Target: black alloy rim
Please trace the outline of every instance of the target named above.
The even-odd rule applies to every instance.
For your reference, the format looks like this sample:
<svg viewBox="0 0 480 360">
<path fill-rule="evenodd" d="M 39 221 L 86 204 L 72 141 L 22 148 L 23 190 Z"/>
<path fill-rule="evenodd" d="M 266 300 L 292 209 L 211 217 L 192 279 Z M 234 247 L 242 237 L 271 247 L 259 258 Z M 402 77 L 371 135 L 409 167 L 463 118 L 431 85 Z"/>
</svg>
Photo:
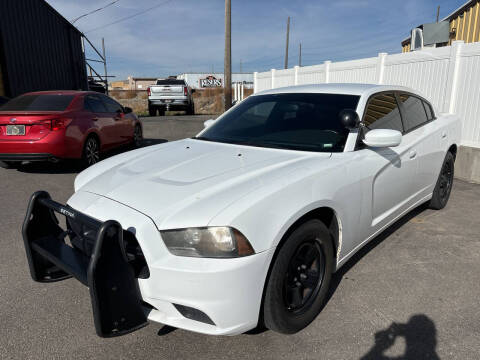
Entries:
<svg viewBox="0 0 480 360">
<path fill-rule="evenodd" d="M 287 311 L 298 314 L 308 308 L 315 299 L 321 286 L 325 271 L 325 257 L 318 241 L 314 240 L 303 243 L 299 246 L 290 260 L 285 277 L 283 293 L 284 297 L 284 301 Z"/>
<path fill-rule="evenodd" d="M 90 138 L 87 142 L 85 150 L 87 162 L 90 165 L 94 164 L 98 162 L 100 158 L 100 155 L 98 145 L 96 140 L 92 138 Z"/>
<path fill-rule="evenodd" d="M 141 145 L 142 136 L 142 132 L 140 127 L 138 126 L 135 127 L 134 136 L 134 142 L 137 147 Z"/>
<path fill-rule="evenodd" d="M 440 195 L 439 193 L 441 199 L 444 200 L 448 197 L 453 181 L 453 171 L 451 163 L 448 160 L 444 165 L 441 172 L 440 176 L 439 191 Z"/>
</svg>

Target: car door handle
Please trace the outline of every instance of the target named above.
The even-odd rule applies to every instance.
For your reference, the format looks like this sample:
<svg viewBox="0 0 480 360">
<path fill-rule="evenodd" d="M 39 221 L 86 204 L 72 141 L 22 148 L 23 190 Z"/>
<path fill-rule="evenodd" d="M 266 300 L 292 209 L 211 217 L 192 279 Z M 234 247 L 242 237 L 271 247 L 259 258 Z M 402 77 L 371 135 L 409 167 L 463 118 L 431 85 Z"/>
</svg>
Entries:
<svg viewBox="0 0 480 360">
<path fill-rule="evenodd" d="M 410 160 L 411 159 L 414 159 L 416 157 L 417 153 L 415 150 L 412 150 L 409 155 Z"/>
<path fill-rule="evenodd" d="M 441 135 L 442 139 L 447 137 L 447 134 L 444 130 Z"/>
</svg>

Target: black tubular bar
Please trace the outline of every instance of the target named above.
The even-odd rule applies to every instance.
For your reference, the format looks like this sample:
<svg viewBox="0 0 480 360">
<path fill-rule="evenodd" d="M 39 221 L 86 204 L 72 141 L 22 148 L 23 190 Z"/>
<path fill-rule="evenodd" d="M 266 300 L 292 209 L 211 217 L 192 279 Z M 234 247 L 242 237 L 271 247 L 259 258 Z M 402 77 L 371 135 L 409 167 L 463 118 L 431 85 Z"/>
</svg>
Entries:
<svg viewBox="0 0 480 360">
<path fill-rule="evenodd" d="M 66 206 L 53 201 L 48 193 L 44 191 L 38 191 L 31 196 L 22 230 L 23 238 L 30 271 L 33 280 L 40 282 L 54 282 L 74 277 L 89 288 L 92 305 L 94 321 L 97 334 L 102 337 L 112 337 L 126 334 L 147 325 L 147 319 L 143 308 L 137 280 L 126 256 L 123 241 L 123 229 L 117 221 L 111 220 L 101 222 Z M 61 228 L 55 214 L 60 214 L 75 222 L 96 230 L 96 238 L 92 254 L 88 256 L 76 248 L 68 245 L 65 241 L 66 237 L 72 235 L 70 231 Z"/>
</svg>

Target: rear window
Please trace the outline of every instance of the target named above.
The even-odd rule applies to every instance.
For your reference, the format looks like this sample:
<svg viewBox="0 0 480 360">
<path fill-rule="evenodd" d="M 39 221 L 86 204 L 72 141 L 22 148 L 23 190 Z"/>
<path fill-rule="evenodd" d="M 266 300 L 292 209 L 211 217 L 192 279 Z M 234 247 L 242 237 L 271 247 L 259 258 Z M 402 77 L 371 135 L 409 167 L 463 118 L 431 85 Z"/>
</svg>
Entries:
<svg viewBox="0 0 480 360">
<path fill-rule="evenodd" d="M 185 81 L 184 80 L 170 79 L 165 79 L 161 80 L 157 80 L 156 86 L 157 85 L 185 85 Z"/>
<path fill-rule="evenodd" d="M 400 94 L 400 98 L 403 104 L 405 115 L 404 121 L 405 131 L 410 131 L 419 127 L 424 124 L 428 121 L 426 112 L 422 102 L 419 98 L 406 94 Z"/>
<path fill-rule="evenodd" d="M 69 106 L 72 101 L 74 97 L 73 95 L 24 95 L 13 99 L 4 105 L 0 107 L 0 111 L 63 111 Z"/>
</svg>

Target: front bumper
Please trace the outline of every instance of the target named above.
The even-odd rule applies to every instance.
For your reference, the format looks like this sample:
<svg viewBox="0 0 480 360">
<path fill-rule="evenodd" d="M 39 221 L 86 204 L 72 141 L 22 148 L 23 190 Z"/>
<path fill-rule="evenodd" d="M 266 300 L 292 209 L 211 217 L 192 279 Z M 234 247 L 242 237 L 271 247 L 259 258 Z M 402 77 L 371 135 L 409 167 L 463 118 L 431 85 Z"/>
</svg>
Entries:
<svg viewBox="0 0 480 360">
<path fill-rule="evenodd" d="M 115 277 L 123 286 L 134 290 L 136 304 L 135 309 L 141 308 L 142 301 L 151 306 L 147 314 L 148 320 L 206 334 L 225 335 L 233 335 L 242 333 L 257 326 L 265 278 L 275 249 L 273 249 L 247 257 L 232 259 L 214 259 L 181 257 L 172 255 L 165 246 L 158 230 L 150 218 L 131 208 L 101 196 L 83 191 L 79 191 L 70 198 L 67 210 L 81 217 L 86 214 L 100 224 L 113 223 L 107 219 L 115 218 L 114 225 L 134 234 L 143 252 L 149 271 L 149 278 L 127 278 L 125 283 L 121 278 Z M 50 241 L 54 241 L 60 232 L 57 225 L 43 229 L 43 235 L 52 233 L 56 236 L 49 236 Z M 131 325 L 124 333 L 145 325 L 139 314 L 136 323 Z M 128 270 L 128 264 L 118 262 L 118 266 Z M 98 290 L 108 294 L 109 290 L 100 286 Z M 113 334 L 109 332 L 107 336 L 122 335 L 118 331 Z M 42 211 L 49 215 L 50 211 L 43 207 Z M 103 312 L 96 316 L 94 307 L 94 316 L 104 317 Z M 57 204 L 58 213 L 63 207 Z M 102 332 L 97 327 L 97 333 L 102 336 Z M 35 278 L 33 268 L 32 275 L 36 281 L 42 281 Z M 94 298 L 90 289 L 92 300 L 93 305 Z M 32 236 L 23 234 L 28 239 Z M 112 275 L 117 270 L 108 272 Z M 105 315 L 109 320 L 113 317 Z M 117 300 L 113 297 L 112 304 Z"/>
</svg>

